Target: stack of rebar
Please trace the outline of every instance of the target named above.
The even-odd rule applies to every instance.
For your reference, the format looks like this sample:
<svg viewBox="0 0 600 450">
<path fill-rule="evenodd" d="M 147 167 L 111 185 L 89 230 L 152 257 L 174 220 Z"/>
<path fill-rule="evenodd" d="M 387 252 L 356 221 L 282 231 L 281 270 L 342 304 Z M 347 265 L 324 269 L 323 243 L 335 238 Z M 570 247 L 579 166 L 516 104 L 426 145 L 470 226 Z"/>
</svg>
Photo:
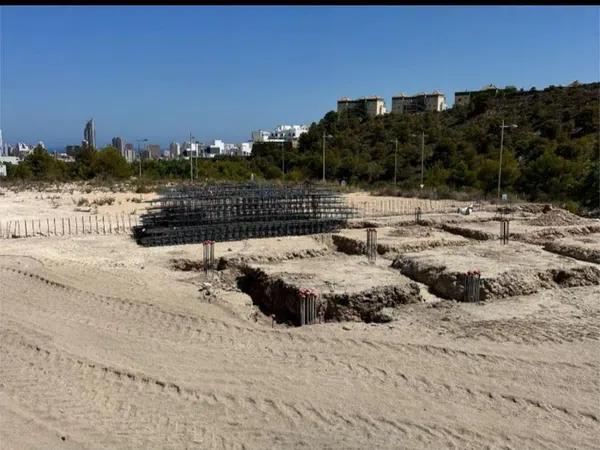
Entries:
<svg viewBox="0 0 600 450">
<path fill-rule="evenodd" d="M 248 183 L 244 184 L 212 184 L 170 188 L 157 200 L 152 201 L 147 213 L 141 217 L 141 225 L 132 228 L 134 237 L 139 245 L 150 246 L 198 243 L 208 240 L 220 242 L 265 237 L 313 234 L 336 231 L 345 224 L 348 219 L 356 216 L 356 211 L 345 203 L 341 196 L 327 189 L 307 184 L 283 187 L 269 184 Z"/>
</svg>

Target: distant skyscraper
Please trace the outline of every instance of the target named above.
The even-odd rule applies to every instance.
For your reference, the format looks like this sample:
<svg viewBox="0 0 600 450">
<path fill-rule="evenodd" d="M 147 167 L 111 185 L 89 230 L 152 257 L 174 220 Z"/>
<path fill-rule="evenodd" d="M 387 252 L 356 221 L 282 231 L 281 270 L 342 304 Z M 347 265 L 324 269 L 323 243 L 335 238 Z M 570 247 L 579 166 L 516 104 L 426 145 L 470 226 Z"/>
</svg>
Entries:
<svg viewBox="0 0 600 450">
<path fill-rule="evenodd" d="M 118 150 L 120 154 L 123 158 L 127 159 L 124 143 L 123 139 L 120 137 L 113 137 L 112 142 L 112 146 Z"/>
<path fill-rule="evenodd" d="M 171 158 L 179 158 L 181 153 L 181 148 L 179 143 L 177 142 L 172 142 L 169 149 Z"/>
<path fill-rule="evenodd" d="M 133 162 L 134 160 L 134 148 L 133 144 L 129 143 L 128 143 L 126 144 L 125 145 L 125 159 L 129 162 Z"/>
<path fill-rule="evenodd" d="M 0 156 L 4 156 L 4 145 L 2 137 L 2 131 L 0 128 Z"/>
<path fill-rule="evenodd" d="M 148 144 L 147 149 L 149 153 L 149 158 L 154 159 L 159 159 L 161 155 L 160 146 L 161 145 L 155 144 Z"/>
<path fill-rule="evenodd" d="M 84 139 L 91 147 L 96 148 L 96 133 L 94 121 L 93 119 L 90 119 L 86 124 L 84 131 Z"/>
</svg>

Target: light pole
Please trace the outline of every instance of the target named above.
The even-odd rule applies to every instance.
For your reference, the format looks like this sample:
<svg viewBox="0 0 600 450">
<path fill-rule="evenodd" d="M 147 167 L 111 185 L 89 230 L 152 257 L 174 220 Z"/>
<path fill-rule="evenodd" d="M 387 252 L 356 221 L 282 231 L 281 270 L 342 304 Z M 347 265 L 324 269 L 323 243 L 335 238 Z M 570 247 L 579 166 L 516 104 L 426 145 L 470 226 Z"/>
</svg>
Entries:
<svg viewBox="0 0 600 450">
<path fill-rule="evenodd" d="M 282 152 L 282 180 L 285 180 L 285 160 L 284 151 L 285 141 L 283 141 L 281 142 Z"/>
<path fill-rule="evenodd" d="M 397 162 L 398 144 L 398 140 L 397 138 L 392 142 L 395 142 L 394 164 L 394 186 L 398 185 L 397 184 Z"/>
<path fill-rule="evenodd" d="M 505 125 L 504 120 L 505 119 L 502 120 L 501 129 L 500 154 L 499 161 L 499 166 L 498 183 L 497 194 L 498 200 L 500 199 L 501 181 L 502 158 L 503 154 L 503 150 L 504 130 L 506 128 L 518 128 L 518 125 L 514 124 L 509 125 Z"/>
<path fill-rule="evenodd" d="M 420 184 L 420 188 L 423 189 L 424 187 L 424 140 L 426 135 L 423 131 L 421 134 L 421 173 L 420 180 L 421 178 Z M 418 135 L 414 134 L 411 134 L 411 136 L 415 137 Z"/>
<path fill-rule="evenodd" d="M 322 154 L 323 161 L 322 176 L 322 180 L 324 184 L 326 180 L 325 173 L 325 142 L 326 138 L 332 138 L 332 136 L 330 135 L 326 135 L 325 131 L 324 133 L 323 131 L 322 146 L 322 150 L 323 156 Z"/>
<path fill-rule="evenodd" d="M 190 175 L 190 179 L 192 183 L 193 181 L 193 156 L 192 149 L 193 147 L 192 140 L 196 138 L 192 136 L 191 131 L 190 133 Z"/>
<path fill-rule="evenodd" d="M 141 181 L 142 172 L 142 169 L 140 147 L 140 142 L 146 142 L 149 140 L 146 138 L 142 139 L 137 139 L 136 141 L 138 145 L 138 150 L 139 168 L 139 177 Z"/>
</svg>

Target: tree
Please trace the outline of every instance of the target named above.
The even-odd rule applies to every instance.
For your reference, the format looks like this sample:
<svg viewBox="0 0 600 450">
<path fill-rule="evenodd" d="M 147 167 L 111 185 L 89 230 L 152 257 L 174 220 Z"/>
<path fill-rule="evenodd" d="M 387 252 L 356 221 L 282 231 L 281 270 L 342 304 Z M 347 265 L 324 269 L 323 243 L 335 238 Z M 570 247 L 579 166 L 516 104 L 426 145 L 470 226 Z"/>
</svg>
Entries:
<svg viewBox="0 0 600 450">
<path fill-rule="evenodd" d="M 115 178 L 120 179 L 128 177 L 131 175 L 130 167 L 127 162 L 116 148 L 109 146 L 96 154 L 92 166 L 94 174 L 102 178 Z"/>
<path fill-rule="evenodd" d="M 64 163 L 51 156 L 45 149 L 38 145 L 24 160 L 20 165 L 23 165 L 27 167 L 31 173 L 32 178 L 39 180 L 53 181 L 58 180 L 62 180 L 66 177 L 67 168 Z M 27 174 L 27 169 L 24 167 L 21 171 L 21 175 Z"/>
<path fill-rule="evenodd" d="M 86 180 L 95 177 L 94 167 L 97 156 L 97 151 L 92 147 L 87 145 L 80 148 L 75 154 L 75 163 L 72 167 L 74 177 Z"/>
</svg>

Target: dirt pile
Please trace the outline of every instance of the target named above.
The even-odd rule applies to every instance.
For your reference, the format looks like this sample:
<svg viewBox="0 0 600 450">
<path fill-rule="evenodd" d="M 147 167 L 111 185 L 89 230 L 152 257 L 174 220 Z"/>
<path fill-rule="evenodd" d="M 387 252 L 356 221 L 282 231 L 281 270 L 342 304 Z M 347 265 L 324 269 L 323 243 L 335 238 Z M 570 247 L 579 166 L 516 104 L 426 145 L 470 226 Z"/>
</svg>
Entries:
<svg viewBox="0 0 600 450">
<path fill-rule="evenodd" d="M 514 207 L 518 210 L 524 212 L 537 214 L 551 210 L 551 206 L 546 204 L 524 203 L 526 204 L 520 204 Z"/>
<path fill-rule="evenodd" d="M 578 216 L 571 213 L 565 210 L 559 209 L 552 209 L 547 212 L 542 214 L 528 222 L 530 225 L 541 226 L 563 226 L 576 225 L 581 223 L 583 219 Z"/>
</svg>

